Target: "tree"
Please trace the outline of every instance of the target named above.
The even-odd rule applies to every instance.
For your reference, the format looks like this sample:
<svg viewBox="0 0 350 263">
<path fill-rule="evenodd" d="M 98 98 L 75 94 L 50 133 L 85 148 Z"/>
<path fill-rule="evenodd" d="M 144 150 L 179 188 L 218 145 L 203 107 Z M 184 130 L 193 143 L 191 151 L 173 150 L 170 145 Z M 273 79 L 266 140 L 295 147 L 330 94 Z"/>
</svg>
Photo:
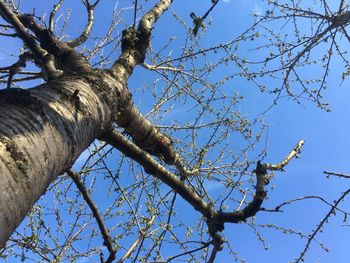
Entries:
<svg viewBox="0 0 350 263">
<path fill-rule="evenodd" d="M 152 32 L 162 25 L 160 18 L 168 19 L 165 14 L 174 1 L 164 0 L 154 3 L 134 1 L 132 20 L 128 22 L 128 8 L 115 6 L 111 24 L 103 37 L 93 35 L 94 12 L 107 3 L 82 1 L 89 20 L 79 37 L 67 39 L 65 31 L 71 22 L 67 18 L 55 19 L 64 7 L 64 1 L 60 0 L 46 17 L 37 10 L 25 12 L 14 1 L 0 1 L 0 14 L 3 20 L 1 36 L 18 38 L 24 43 L 16 62 L 1 69 L 3 82 L 6 87 L 0 91 L 0 130 L 1 182 L 0 247 L 4 247 L 7 240 L 23 219 L 29 213 L 23 232 L 17 232 L 7 245 L 16 247 L 12 254 L 21 256 L 24 260 L 34 255 L 45 261 L 76 260 L 83 257 L 101 257 L 101 262 L 112 262 L 124 250 L 121 261 L 131 256 L 137 261 L 171 261 L 185 256 L 190 261 L 213 261 L 224 246 L 230 247 L 223 237 L 225 225 L 244 222 L 258 234 L 253 217 L 261 210 L 275 212 L 294 201 L 288 201 L 272 209 L 263 208 L 267 185 L 273 178 L 273 171 L 282 171 L 292 158 L 298 156 L 304 141 L 300 140 L 290 152 L 286 151 L 274 165 L 262 160 L 270 158 L 261 140 L 265 136 L 266 126 L 259 116 L 250 120 L 238 110 L 242 97 L 225 86 L 230 79 L 246 79 L 264 91 L 267 84 L 260 84 L 266 77 L 283 80 L 281 86 L 269 92 L 276 95 L 273 105 L 285 94 L 299 103 L 305 93 L 323 109 L 328 106 L 319 100 L 329 69 L 330 59 L 334 47 L 342 59 L 344 54 L 335 43 L 336 35 L 348 24 L 347 5 L 341 0 L 338 11 L 334 12 L 324 2 L 325 14 L 320 14 L 303 8 L 298 4 L 291 5 L 268 1 L 272 8 L 263 15 L 257 13 L 254 25 L 228 43 L 202 48 L 200 44 L 206 41 L 206 25 L 210 26 L 209 14 L 215 11 L 219 1 L 206 5 L 202 16 L 200 7 L 184 16 L 173 13 L 173 17 L 185 30 L 185 44 L 180 49 L 173 36 L 160 44 L 152 40 Z M 321 24 L 311 36 L 300 36 L 300 29 L 295 30 L 296 43 L 290 42 L 264 25 L 272 21 L 290 18 L 295 28 L 299 17 L 315 20 Z M 327 39 L 332 40 L 331 48 L 322 59 L 326 64 L 326 72 L 321 80 L 303 80 L 297 73 L 297 67 L 304 67 L 312 63 L 311 51 Z M 271 53 L 258 62 L 239 55 L 238 49 L 250 47 L 248 41 L 265 37 L 269 43 L 256 47 L 259 51 L 266 47 Z M 178 204 L 183 199 L 197 214 L 193 229 L 176 217 Z M 155 78 L 153 82 L 139 91 L 131 91 L 130 85 L 137 84 L 138 65 L 151 72 L 145 78 Z M 141 92 L 145 94 L 142 103 L 152 104 L 148 114 L 141 114 L 134 102 Z M 88 156 L 78 171 L 73 171 L 72 165 L 82 153 Z M 43 84 L 29 82 L 30 88 L 15 87 L 16 82 L 43 80 Z M 217 74 L 232 63 L 238 69 L 233 73 Z M 46 209 L 43 203 L 33 204 L 49 189 Z M 177 249 L 177 255 L 162 258 L 162 250 Z M 208 188 L 221 185 L 226 188 L 210 196 Z M 306 248 L 298 260 L 303 258 L 310 242 L 315 238 L 296 233 L 308 241 Z M 305 84 L 320 83 L 320 90 L 313 91 Z M 122 22 L 126 25 L 121 34 L 115 34 Z M 336 205 L 328 204 L 334 213 L 345 193 Z M 301 92 L 293 93 L 291 87 L 296 88 L 301 86 Z M 103 212 L 95 205 L 94 199 L 98 199 Z M 93 196 L 99 187 L 101 197 Z M 121 50 L 117 59 L 114 50 Z M 131 245 L 129 236 L 135 236 Z M 78 201 L 81 195 L 85 202 Z M 7 257 L 6 249 L 1 253 Z M 75 244 L 84 250 L 76 249 Z"/>
</svg>

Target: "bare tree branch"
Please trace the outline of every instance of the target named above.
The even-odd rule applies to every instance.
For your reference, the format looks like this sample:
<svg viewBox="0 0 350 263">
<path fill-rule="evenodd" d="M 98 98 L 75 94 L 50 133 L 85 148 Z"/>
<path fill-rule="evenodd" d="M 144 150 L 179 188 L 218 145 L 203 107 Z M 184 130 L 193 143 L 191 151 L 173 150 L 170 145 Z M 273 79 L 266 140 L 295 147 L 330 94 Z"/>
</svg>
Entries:
<svg viewBox="0 0 350 263">
<path fill-rule="evenodd" d="M 333 176 L 345 178 L 350 179 L 350 175 L 342 173 L 333 172 L 327 171 L 322 172 L 325 174 L 327 174 L 327 176 Z"/>
<path fill-rule="evenodd" d="M 67 44 L 71 47 L 76 47 L 81 45 L 86 42 L 87 39 L 91 32 L 94 21 L 94 10 L 100 0 L 97 0 L 94 4 L 90 4 L 89 0 L 84 0 L 84 4 L 86 8 L 88 16 L 88 20 L 87 24 L 84 29 L 80 36 L 74 39 L 67 42 Z"/>
<path fill-rule="evenodd" d="M 255 196 L 249 204 L 241 210 L 233 212 L 215 211 L 211 205 L 203 201 L 203 199 L 197 195 L 195 191 L 188 186 L 165 168 L 152 159 L 150 155 L 134 144 L 125 139 L 124 137 L 115 131 L 110 131 L 100 138 L 109 144 L 115 147 L 123 153 L 137 162 L 144 168 L 146 172 L 156 177 L 169 186 L 181 196 L 207 219 L 208 226 L 210 235 L 213 237 L 214 246 L 218 251 L 222 250 L 222 245 L 223 241 L 217 232 L 221 232 L 224 228 L 224 223 L 226 222 L 237 223 L 255 215 L 260 209 L 262 203 L 266 196 L 265 186 L 268 182 L 266 175 L 268 170 L 281 170 L 294 157 L 298 154 L 304 142 L 301 140 L 293 149 L 284 160 L 277 165 L 265 164 L 258 162 L 255 171 L 257 179 Z"/>
<path fill-rule="evenodd" d="M 132 255 L 131 254 L 136 248 L 139 244 L 141 242 L 146 238 L 149 228 L 153 225 L 155 218 L 154 214 L 147 223 L 147 225 L 142 229 L 141 229 L 139 237 L 137 238 L 120 260 L 116 261 L 119 263 L 121 263 L 123 262 L 128 258 Z"/>
<path fill-rule="evenodd" d="M 298 143 L 292 150 L 287 157 L 280 162 L 280 163 L 275 165 L 271 164 L 266 164 L 268 170 L 282 170 L 289 162 L 292 158 L 297 157 L 298 157 L 298 154 L 300 154 L 300 151 L 302 147 L 305 142 L 304 140 L 300 140 Z"/>
<path fill-rule="evenodd" d="M 116 251 L 114 247 L 113 246 L 111 238 L 100 214 L 96 206 L 92 200 L 89 194 L 84 185 L 81 181 L 78 174 L 77 174 L 71 170 L 67 170 L 66 172 L 74 182 L 77 187 L 82 195 L 84 199 L 90 208 L 92 212 L 92 213 L 96 220 L 102 235 L 104 242 L 104 246 L 106 246 L 109 252 L 109 256 L 105 263 L 110 263 L 114 260 L 116 255 Z"/>
<path fill-rule="evenodd" d="M 38 64 L 42 65 L 43 69 L 47 74 L 49 78 L 56 78 L 62 75 L 64 73 L 61 71 L 56 69 L 53 56 L 51 56 L 37 44 L 34 38 L 28 33 L 26 28 L 23 24 L 20 18 L 1 0 L 0 3 L 0 13 L 3 18 L 13 26 L 16 31 L 18 35 L 23 41 L 33 54 L 35 59 Z M 30 21 L 31 25 L 35 27 L 35 24 L 33 24 L 33 21 Z M 22 16 L 21 18 L 26 18 Z"/>
<path fill-rule="evenodd" d="M 190 16 L 191 16 L 192 20 L 193 18 L 194 28 L 192 30 L 193 35 L 196 36 L 200 27 L 205 27 L 204 25 L 204 21 L 206 18 L 214 8 L 217 4 L 220 1 L 218 0 L 213 0 L 212 2 L 213 4 L 211 6 L 203 16 L 201 17 L 198 16 L 198 17 L 192 12 Z"/>
<path fill-rule="evenodd" d="M 153 25 L 159 18 L 169 7 L 174 0 L 161 0 L 148 12 L 143 16 L 138 26 L 137 30 L 133 27 L 123 31 L 122 44 L 122 53 L 118 59 L 111 68 L 111 71 L 116 75 L 122 77 L 122 79 L 127 79 L 132 72 L 135 66 L 144 61 L 146 55 L 146 51 L 149 45 L 151 34 L 151 32 Z"/>
<path fill-rule="evenodd" d="M 45 60 L 45 51 L 39 47 L 34 39 L 27 31 L 27 30 L 16 15 L 12 12 L 10 8 L 1 0 L 0 3 L 0 13 L 3 18 L 14 27 L 18 35 L 28 47 L 30 49 L 38 63 L 40 63 Z"/>
<path fill-rule="evenodd" d="M 19 73 L 22 67 L 25 67 L 26 65 L 27 60 L 28 60 L 33 58 L 32 54 L 28 53 L 24 53 L 19 56 L 19 60 L 11 66 L 10 66 L 8 70 L 9 74 L 8 75 L 7 88 L 11 88 L 11 84 L 14 76 L 15 76 L 15 74 Z"/>
<path fill-rule="evenodd" d="M 54 22 L 55 16 L 56 14 L 62 5 L 64 1 L 65 0 L 58 0 L 60 1 L 56 4 L 54 6 L 50 14 L 49 19 L 49 29 L 52 34 L 54 34 L 54 32 L 55 20 Z"/>
<path fill-rule="evenodd" d="M 338 199 L 334 201 L 334 205 L 332 207 L 329 211 L 317 226 L 315 230 L 308 236 L 308 239 L 306 244 L 303 250 L 300 255 L 296 260 L 295 263 L 302 262 L 304 261 L 304 258 L 309 248 L 311 243 L 315 238 L 318 233 L 319 232 L 320 232 L 324 225 L 328 222 L 329 218 L 333 215 L 341 201 L 350 193 L 350 189 L 347 189 Z"/>
</svg>

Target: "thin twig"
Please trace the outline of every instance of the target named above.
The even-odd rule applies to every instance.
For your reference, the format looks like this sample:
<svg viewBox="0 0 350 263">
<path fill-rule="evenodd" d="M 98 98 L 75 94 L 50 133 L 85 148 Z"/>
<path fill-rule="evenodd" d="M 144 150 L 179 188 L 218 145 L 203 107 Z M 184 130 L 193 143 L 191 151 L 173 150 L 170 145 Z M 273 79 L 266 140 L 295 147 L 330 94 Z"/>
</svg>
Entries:
<svg viewBox="0 0 350 263">
<path fill-rule="evenodd" d="M 328 220 L 331 215 L 335 213 L 336 208 L 343 199 L 350 193 L 350 189 L 348 189 L 335 201 L 333 206 L 322 220 L 317 226 L 315 230 L 313 231 L 311 235 L 309 235 L 308 240 L 302 252 L 299 257 L 295 262 L 296 263 L 301 262 L 299 261 L 304 261 L 303 259 L 307 252 L 311 243 L 314 239 L 317 234 Z"/>
<path fill-rule="evenodd" d="M 322 172 L 325 174 L 327 174 L 327 176 L 333 176 L 345 178 L 350 179 L 350 175 L 342 173 L 333 172 L 327 171 Z"/>
<path fill-rule="evenodd" d="M 116 262 L 121 263 L 123 262 L 128 258 L 130 257 L 132 252 L 135 250 L 138 245 L 147 235 L 147 233 L 149 229 L 153 224 L 155 219 L 155 215 L 153 215 L 147 224 L 142 230 L 141 228 L 140 234 L 138 237 L 130 247 L 128 250 L 119 261 Z"/>
</svg>

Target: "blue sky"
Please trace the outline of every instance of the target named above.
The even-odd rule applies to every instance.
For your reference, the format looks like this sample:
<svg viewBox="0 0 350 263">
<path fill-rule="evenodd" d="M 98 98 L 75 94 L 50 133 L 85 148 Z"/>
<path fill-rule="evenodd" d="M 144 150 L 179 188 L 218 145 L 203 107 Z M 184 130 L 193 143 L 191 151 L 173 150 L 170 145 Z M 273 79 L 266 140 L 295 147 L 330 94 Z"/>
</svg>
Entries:
<svg viewBox="0 0 350 263">
<path fill-rule="evenodd" d="M 323 170 L 350 173 L 349 160 L 350 142 L 347 138 L 350 133 L 350 123 L 347 118 L 350 114 L 348 80 L 341 84 L 339 74 L 343 69 L 343 65 L 336 59 L 333 65 L 334 69 L 329 77 L 328 88 L 325 92 L 325 98 L 331 105 L 331 112 L 322 111 L 313 104 L 305 100 L 301 106 L 287 98 L 283 99 L 263 117 L 268 125 L 267 150 L 266 162 L 278 162 L 302 137 L 306 142 L 300 158 L 292 161 L 286 168 L 284 173 L 276 173 L 268 188 L 268 199 L 263 206 L 270 209 L 284 201 L 308 195 L 319 195 L 331 202 L 348 188 L 348 181 L 338 178 L 326 179 Z M 297 236 L 281 234 L 277 231 L 265 228 L 261 230 L 269 250 L 265 250 L 263 245 L 256 237 L 251 228 L 244 224 L 226 225 L 225 237 L 237 253 L 248 262 L 264 262 L 275 263 L 292 261 L 303 249 L 305 242 Z M 222 0 L 211 14 L 212 24 L 199 41 L 202 47 L 209 47 L 214 44 L 225 43 L 235 38 L 253 22 L 252 13 L 264 13 L 267 7 L 260 1 L 250 0 L 244 1 Z M 256 224 L 277 224 L 309 235 L 330 208 L 316 200 L 306 200 L 286 207 L 283 213 L 274 213 L 260 212 L 256 218 Z M 304 262 L 316 262 L 329 263 L 333 262 L 344 263 L 350 262 L 350 256 L 348 252 L 349 235 L 350 227 L 343 226 L 342 217 L 332 217 L 317 239 L 331 250 L 328 254 L 313 242 Z M 191 26 L 190 13 L 203 14 L 209 6 L 210 1 L 194 0 L 184 2 L 177 0 L 168 12 L 155 26 L 152 47 L 157 50 L 163 46 L 165 40 L 172 36 L 176 37 L 175 44 L 171 47 L 173 54 L 177 54 L 185 42 L 184 29 L 180 27 L 171 15 L 174 11 Z M 250 82 L 237 78 L 227 82 L 223 87 L 226 91 L 237 91 L 244 97 L 242 102 L 234 108 L 249 118 L 254 118 L 271 104 L 273 97 L 267 94 L 263 94 Z M 144 114 L 148 112 L 153 104 L 152 98 L 145 100 L 145 94 L 140 91 L 140 87 L 153 81 L 157 75 L 137 68 L 129 83 L 135 102 Z M 131 7 L 131 1 L 120 1 L 117 6 L 115 1 L 102 1 L 96 12 L 96 21 L 93 34 L 102 34 L 110 20 L 112 8 Z M 73 35 L 81 29 L 85 23 L 83 12 L 80 1 L 68 1 L 73 8 L 72 15 L 73 23 L 67 29 L 68 34 Z M 12 39 L 2 42 L 4 52 L 0 53 L 0 64 L 5 65 L 14 58 L 9 54 L 18 52 L 19 46 Z M 23 1 L 22 8 L 28 11 L 35 7 L 38 14 L 46 13 L 54 2 L 34 0 L 30 3 Z M 190 216 L 185 219 L 194 222 L 199 214 L 179 199 L 175 207 Z M 182 117 L 192 118 L 183 112 L 193 105 L 178 107 L 176 112 L 167 116 L 164 120 L 170 122 Z M 213 73 L 212 78 L 217 78 L 236 70 L 234 65 L 219 68 L 222 72 Z M 132 20 L 133 10 L 125 10 L 125 20 L 118 29 L 123 30 Z M 256 42 L 241 45 L 239 51 L 242 55 L 253 56 L 249 51 L 249 47 L 260 44 Z M 218 262 L 232 262 L 232 257 L 225 252 L 218 254 Z M 319 74 L 319 69 L 314 67 L 303 73 L 307 75 Z M 342 208 L 350 210 L 349 199 L 342 203 Z M 275 80 L 267 80 L 265 85 L 276 85 Z M 78 159 L 76 166 L 82 163 L 87 154 Z M 222 191 L 220 187 L 213 186 L 211 191 Z M 155 1 L 148 1 L 147 6 L 153 5 Z M 113 58 L 118 57 L 119 51 L 115 51 Z M 172 255 L 172 251 L 165 251 L 166 254 Z M 316 52 L 323 52 L 321 48 Z M 257 151 L 262 150 L 263 145 Z M 104 187 L 103 183 L 98 187 Z M 275 186 L 273 191 L 271 186 Z"/>
</svg>

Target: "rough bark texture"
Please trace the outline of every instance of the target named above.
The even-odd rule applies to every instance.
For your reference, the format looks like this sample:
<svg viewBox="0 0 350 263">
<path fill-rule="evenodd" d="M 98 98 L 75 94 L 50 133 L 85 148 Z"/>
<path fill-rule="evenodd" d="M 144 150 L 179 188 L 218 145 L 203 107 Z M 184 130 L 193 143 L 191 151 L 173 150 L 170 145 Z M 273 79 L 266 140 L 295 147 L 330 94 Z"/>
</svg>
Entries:
<svg viewBox="0 0 350 263">
<path fill-rule="evenodd" d="M 11 234 L 24 218 L 34 204 L 45 191 L 50 182 L 72 165 L 77 158 L 102 131 L 110 126 L 115 116 L 111 113 L 116 112 L 117 105 L 123 89 L 122 85 L 105 73 L 100 74 L 86 78 L 73 76 L 51 82 L 29 90 L 15 89 L 0 90 L 0 219 L 0 247 L 3 247 Z"/>
<path fill-rule="evenodd" d="M 114 64 L 111 69 L 112 74 L 118 78 L 118 79 L 125 80 L 125 86 L 127 80 L 132 73 L 134 68 L 139 64 L 143 63 L 146 56 L 146 51 L 149 46 L 151 38 L 152 28 L 154 24 L 169 7 L 173 1 L 171 0 L 161 0 L 148 12 L 142 17 L 137 29 L 133 26 L 123 31 L 122 44 L 121 42 L 122 53 L 121 55 Z M 137 145 L 151 154 L 160 157 L 168 164 L 174 164 L 176 161 L 176 155 L 170 138 L 155 128 L 149 121 L 145 119 L 135 106 L 131 99 L 131 94 L 123 97 L 125 100 L 120 103 L 116 122 L 120 127 L 124 128 L 127 133 L 130 134 L 134 141 Z"/>
<path fill-rule="evenodd" d="M 168 163 L 174 163 L 174 152 L 170 139 L 155 129 L 139 112 L 131 101 L 131 95 L 127 88 L 127 81 L 134 67 L 144 60 L 150 40 L 152 25 L 170 5 L 171 0 L 162 0 L 149 12 L 142 19 L 137 32 L 133 26 L 124 32 L 122 42 L 122 54 L 110 70 L 104 71 L 93 70 L 82 55 L 76 52 L 66 43 L 62 43 L 46 28 L 37 23 L 34 16 L 13 12 L 4 2 L 0 0 L 0 15 L 8 22 L 13 25 L 18 35 L 35 55 L 35 60 L 41 67 L 49 83 L 29 90 L 11 89 L 0 91 L 0 227 L 0 248 L 4 246 L 6 241 L 33 205 L 45 191 L 50 182 L 59 174 L 63 173 L 89 145 L 92 141 L 100 136 L 104 130 L 110 128 L 114 120 L 131 135 L 136 143 L 153 154 L 160 156 Z"/>
</svg>

